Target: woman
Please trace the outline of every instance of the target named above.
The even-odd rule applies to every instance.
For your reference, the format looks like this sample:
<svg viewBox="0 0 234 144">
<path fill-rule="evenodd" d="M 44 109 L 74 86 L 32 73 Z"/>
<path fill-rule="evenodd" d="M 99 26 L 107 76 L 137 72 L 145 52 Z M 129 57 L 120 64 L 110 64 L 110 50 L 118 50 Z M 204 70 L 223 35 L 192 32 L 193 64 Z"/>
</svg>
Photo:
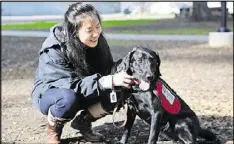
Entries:
<svg viewBox="0 0 234 144">
<path fill-rule="evenodd" d="M 112 75 L 108 75 L 114 62 L 108 45 L 103 35 L 102 30 L 100 16 L 93 6 L 88 4 L 76 3 L 70 6 L 65 14 L 63 24 L 56 25 L 50 29 L 50 33 L 44 42 L 40 51 L 39 62 L 36 72 L 34 88 L 32 92 L 32 99 L 33 105 L 37 107 L 44 115 L 48 115 L 48 143 L 59 143 L 62 132 L 65 122 L 73 119 L 71 126 L 75 129 L 79 130 L 86 140 L 94 142 L 103 140 L 104 136 L 92 130 L 91 123 L 96 120 L 88 111 L 88 107 L 100 100 L 100 98 L 105 90 L 112 89 L 113 86 L 123 86 L 128 88 L 132 82 L 133 84 L 132 77 L 125 73 L 127 72 L 122 72 Z M 83 110 L 79 116 L 75 116 L 79 110 Z"/>
</svg>

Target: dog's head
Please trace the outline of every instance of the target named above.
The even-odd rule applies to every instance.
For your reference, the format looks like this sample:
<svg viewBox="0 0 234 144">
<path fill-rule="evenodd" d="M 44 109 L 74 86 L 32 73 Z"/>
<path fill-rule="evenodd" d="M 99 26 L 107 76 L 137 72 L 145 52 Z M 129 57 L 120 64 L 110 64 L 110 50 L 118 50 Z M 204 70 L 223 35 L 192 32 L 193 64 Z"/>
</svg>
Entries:
<svg viewBox="0 0 234 144">
<path fill-rule="evenodd" d="M 159 56 L 158 53 L 154 52 L 154 51 L 147 48 L 139 47 L 135 47 L 127 56 L 123 58 L 121 66 L 117 69 L 126 71 L 129 75 L 131 75 L 135 78 L 139 80 L 143 80 L 145 82 L 150 84 L 152 82 L 156 81 L 161 74 L 160 71 L 160 65 L 161 61 Z"/>
</svg>

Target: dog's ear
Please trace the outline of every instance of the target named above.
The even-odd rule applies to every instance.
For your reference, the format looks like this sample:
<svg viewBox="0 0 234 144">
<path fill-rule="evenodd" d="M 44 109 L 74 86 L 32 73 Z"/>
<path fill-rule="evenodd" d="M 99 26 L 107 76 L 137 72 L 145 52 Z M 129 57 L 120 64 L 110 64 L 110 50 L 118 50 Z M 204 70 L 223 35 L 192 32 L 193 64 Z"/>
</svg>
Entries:
<svg viewBox="0 0 234 144">
<path fill-rule="evenodd" d="M 157 62 L 158 72 L 159 76 L 161 76 L 160 68 L 161 60 L 158 53 L 156 52 L 155 51 L 156 55 Z"/>
<path fill-rule="evenodd" d="M 126 56 L 122 59 L 122 63 L 118 66 L 117 71 L 117 72 L 124 71 L 131 75 L 130 65 L 131 59 L 133 54 L 136 50 L 134 47 L 133 50 L 126 55 L 128 56 Z"/>
<path fill-rule="evenodd" d="M 134 47 L 132 51 L 135 51 L 140 48 L 137 47 Z"/>
</svg>

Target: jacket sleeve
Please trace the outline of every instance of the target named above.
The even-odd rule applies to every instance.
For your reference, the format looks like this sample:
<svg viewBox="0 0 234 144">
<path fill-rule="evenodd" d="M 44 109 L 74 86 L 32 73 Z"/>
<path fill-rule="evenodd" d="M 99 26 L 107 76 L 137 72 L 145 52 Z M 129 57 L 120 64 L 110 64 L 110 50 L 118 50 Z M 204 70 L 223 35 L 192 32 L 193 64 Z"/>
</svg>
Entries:
<svg viewBox="0 0 234 144">
<path fill-rule="evenodd" d="M 72 69 L 62 56 L 60 50 L 58 50 L 51 48 L 52 49 L 47 49 L 47 52 L 43 52 L 40 56 L 39 61 L 39 76 L 42 81 L 44 85 L 45 89 L 55 87 L 60 88 L 73 89 L 77 94 L 82 95 L 85 97 L 95 95 L 99 96 L 101 91 L 105 89 L 100 88 L 98 80 L 101 78 L 101 74 L 96 74 L 82 78 L 79 78 L 73 71 L 72 73 Z"/>
</svg>

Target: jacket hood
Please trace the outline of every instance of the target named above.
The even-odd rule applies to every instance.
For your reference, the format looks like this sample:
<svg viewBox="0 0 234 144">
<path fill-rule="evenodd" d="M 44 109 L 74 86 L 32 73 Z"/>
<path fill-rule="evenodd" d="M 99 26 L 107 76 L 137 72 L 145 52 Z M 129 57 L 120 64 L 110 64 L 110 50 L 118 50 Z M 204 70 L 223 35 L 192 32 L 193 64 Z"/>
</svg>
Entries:
<svg viewBox="0 0 234 144">
<path fill-rule="evenodd" d="M 64 24 L 60 23 L 58 24 L 57 24 L 50 28 L 49 36 L 46 38 L 42 45 L 42 47 L 40 51 L 41 52 L 45 50 L 46 49 L 50 48 L 54 45 L 60 45 L 65 42 L 66 42 L 66 38 L 65 33 L 63 29 L 63 25 Z"/>
</svg>

